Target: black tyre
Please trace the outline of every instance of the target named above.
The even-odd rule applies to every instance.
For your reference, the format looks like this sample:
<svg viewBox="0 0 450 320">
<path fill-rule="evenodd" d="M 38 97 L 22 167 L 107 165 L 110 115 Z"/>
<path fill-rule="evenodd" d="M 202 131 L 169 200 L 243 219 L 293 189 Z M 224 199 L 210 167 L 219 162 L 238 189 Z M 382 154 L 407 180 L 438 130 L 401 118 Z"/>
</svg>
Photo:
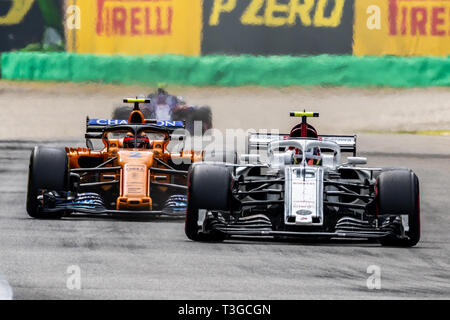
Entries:
<svg viewBox="0 0 450 320">
<path fill-rule="evenodd" d="M 225 235 L 221 232 L 216 230 L 212 230 L 206 233 L 202 233 L 201 229 L 198 225 L 199 214 L 199 210 L 229 211 L 231 198 L 232 177 L 228 168 L 224 166 L 201 163 L 196 163 L 190 167 L 188 178 L 188 206 L 185 224 L 185 233 L 188 238 L 195 241 L 224 241 Z"/>
<path fill-rule="evenodd" d="M 378 204 L 378 213 L 381 215 L 408 215 L 408 220 L 409 230 L 405 232 L 409 239 L 401 239 L 394 237 L 385 238 L 380 241 L 382 245 L 391 246 L 411 247 L 417 244 L 420 239 L 420 204 L 419 181 L 417 176 L 410 170 L 389 170 L 381 173 L 377 180 Z"/>
<path fill-rule="evenodd" d="M 173 112 L 172 116 L 172 120 L 179 121 L 186 121 L 186 128 L 190 133 L 191 135 L 200 134 L 200 132 L 196 131 L 195 122 L 201 121 L 201 135 L 205 134 L 207 130 L 212 128 L 212 113 L 210 107 L 206 106 L 201 107 L 195 107 L 192 109 L 181 109 Z"/>
<path fill-rule="evenodd" d="M 378 179 L 378 178 L 382 173 L 390 171 L 411 171 L 411 170 L 407 168 L 391 167 L 383 167 L 381 171 L 374 171 L 373 173 L 373 177 L 374 179 Z"/>
<path fill-rule="evenodd" d="M 30 157 L 28 181 L 27 201 L 26 206 L 29 216 L 36 218 L 60 218 L 61 214 L 42 213 L 39 207 L 37 198 L 39 190 L 46 189 L 46 190 L 63 191 L 69 190 L 69 180 L 68 157 L 65 149 L 44 147 L 35 147 L 32 152 Z"/>
<path fill-rule="evenodd" d="M 203 133 L 204 135 L 205 131 L 212 128 L 212 112 L 210 107 L 208 106 L 202 106 L 195 111 L 194 120 L 195 121 L 202 121 L 202 125 Z"/>
<path fill-rule="evenodd" d="M 231 151 L 212 151 L 210 152 L 206 152 L 203 160 L 206 162 L 221 162 L 225 163 L 238 164 L 239 160 L 237 152 Z"/>
</svg>

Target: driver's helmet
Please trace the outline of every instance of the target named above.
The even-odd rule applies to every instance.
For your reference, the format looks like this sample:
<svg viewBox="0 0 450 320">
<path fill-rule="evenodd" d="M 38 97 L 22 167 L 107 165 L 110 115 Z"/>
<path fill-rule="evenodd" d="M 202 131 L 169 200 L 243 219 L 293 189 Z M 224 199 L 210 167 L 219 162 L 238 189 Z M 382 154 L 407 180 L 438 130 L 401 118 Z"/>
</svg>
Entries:
<svg viewBox="0 0 450 320">
<path fill-rule="evenodd" d="M 143 133 L 139 134 L 136 138 L 132 133 L 128 133 L 126 137 L 123 140 L 123 144 L 124 148 L 137 149 L 149 149 L 150 147 L 150 141 L 148 137 Z"/>
<path fill-rule="evenodd" d="M 318 139 L 318 134 L 316 130 L 312 125 L 308 124 L 299 124 L 292 129 L 290 133 L 289 137 L 294 138 L 313 138 Z M 316 147 L 310 150 L 306 150 L 307 163 L 310 165 L 320 165 L 322 160 L 317 158 L 320 156 L 320 149 Z M 295 148 L 294 159 L 294 163 L 298 164 L 301 162 L 301 151 Z M 295 155 L 300 155 L 299 157 Z"/>
</svg>

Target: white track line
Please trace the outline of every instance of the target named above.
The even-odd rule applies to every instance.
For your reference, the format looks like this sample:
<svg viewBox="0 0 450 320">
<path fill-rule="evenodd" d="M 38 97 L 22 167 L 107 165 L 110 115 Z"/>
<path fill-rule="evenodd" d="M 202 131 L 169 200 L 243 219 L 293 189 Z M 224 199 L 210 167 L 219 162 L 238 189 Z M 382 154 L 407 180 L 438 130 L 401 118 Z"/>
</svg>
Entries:
<svg viewBox="0 0 450 320">
<path fill-rule="evenodd" d="M 8 282 L 4 276 L 0 275 L 0 300 L 12 300 L 13 298 L 13 292 Z"/>
</svg>

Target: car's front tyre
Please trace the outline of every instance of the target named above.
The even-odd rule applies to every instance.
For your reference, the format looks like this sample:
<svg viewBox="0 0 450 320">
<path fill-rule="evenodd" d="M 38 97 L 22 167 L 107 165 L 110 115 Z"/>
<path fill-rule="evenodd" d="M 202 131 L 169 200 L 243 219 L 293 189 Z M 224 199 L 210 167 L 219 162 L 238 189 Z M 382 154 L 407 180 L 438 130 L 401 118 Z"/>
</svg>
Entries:
<svg viewBox="0 0 450 320">
<path fill-rule="evenodd" d="M 377 180 L 378 206 L 378 212 L 382 215 L 407 215 L 408 219 L 408 226 L 409 230 L 404 232 L 408 239 L 396 237 L 389 237 L 381 239 L 380 242 L 383 245 L 388 246 L 411 247 L 416 245 L 420 239 L 420 199 L 419 180 L 415 173 L 410 170 L 390 170 L 381 173 Z"/>
<path fill-rule="evenodd" d="M 196 163 L 190 167 L 188 178 L 188 206 L 185 224 L 185 232 L 187 237 L 194 241 L 223 241 L 225 238 L 225 234 L 217 230 L 209 230 L 202 232 L 202 226 L 199 226 L 199 215 L 200 211 L 206 212 L 211 211 L 229 211 L 231 199 L 231 194 L 232 178 L 230 170 L 226 166 L 213 164 L 201 163 Z"/>
</svg>

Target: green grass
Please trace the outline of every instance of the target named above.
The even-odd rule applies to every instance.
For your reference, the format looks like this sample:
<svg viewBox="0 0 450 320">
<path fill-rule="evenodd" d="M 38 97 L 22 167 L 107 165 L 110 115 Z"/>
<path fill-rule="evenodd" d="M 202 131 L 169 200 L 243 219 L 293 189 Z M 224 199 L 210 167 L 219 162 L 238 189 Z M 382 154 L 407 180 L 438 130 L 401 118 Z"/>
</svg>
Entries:
<svg viewBox="0 0 450 320">
<path fill-rule="evenodd" d="M 311 56 L 253 56 L 249 55 L 235 56 L 216 55 L 197 57 L 192 57 L 173 55 L 146 55 L 142 56 L 75 54 L 63 52 L 58 53 L 14 52 L 3 54 L 1 60 L 4 79 L 15 80 L 50 81 L 94 82 L 132 84 L 150 84 L 162 82 L 179 85 L 236 87 L 249 85 L 282 87 L 287 86 L 315 86 L 380 87 L 392 87 L 403 88 L 437 86 L 450 86 L 450 58 L 434 57 L 364 57 L 327 55 Z"/>
</svg>

